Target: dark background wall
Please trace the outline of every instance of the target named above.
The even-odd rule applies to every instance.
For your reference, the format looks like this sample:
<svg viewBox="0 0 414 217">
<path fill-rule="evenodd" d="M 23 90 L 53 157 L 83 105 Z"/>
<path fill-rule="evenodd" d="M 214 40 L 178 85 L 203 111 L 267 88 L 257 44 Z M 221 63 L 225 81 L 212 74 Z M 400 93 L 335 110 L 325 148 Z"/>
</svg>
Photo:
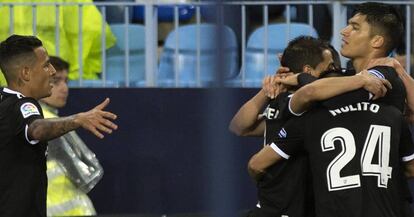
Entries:
<svg viewBox="0 0 414 217">
<path fill-rule="evenodd" d="M 117 114 L 119 129 L 101 140 L 82 130 L 77 131 L 91 149 L 95 152 L 105 171 L 104 177 L 89 194 L 99 214 L 123 213 L 143 213 L 166 214 L 214 211 L 214 207 L 221 206 L 239 211 L 251 208 L 256 204 L 256 187 L 247 174 L 247 162 L 251 155 L 261 148 L 262 138 L 239 138 L 231 134 L 226 127 L 234 114 L 243 103 L 257 92 L 257 89 L 151 89 L 118 88 L 120 89 L 71 89 L 67 107 L 61 111 L 62 116 L 88 110 L 109 97 L 111 102 L 107 109 Z"/>
<path fill-rule="evenodd" d="M 252 208 L 256 202 L 256 190 L 253 181 L 248 177 L 246 168 L 249 157 L 260 149 L 263 141 L 261 138 L 239 138 L 231 134 L 226 127 L 234 114 L 242 104 L 256 93 L 257 89 L 230 88 L 226 89 L 163 89 L 147 88 L 90 89 L 72 89 L 70 95 L 67 107 L 61 111 L 62 116 L 88 110 L 103 101 L 105 97 L 109 97 L 111 102 L 107 109 L 117 114 L 119 129 L 101 140 L 93 136 L 84 130 L 77 131 L 91 149 L 95 152 L 105 171 L 104 177 L 89 194 L 99 214 L 125 214 L 148 213 L 160 215 L 167 214 L 208 212 L 224 214 L 219 216 L 238 216 L 234 213 Z M 414 187 L 412 180 L 409 187 Z"/>
</svg>

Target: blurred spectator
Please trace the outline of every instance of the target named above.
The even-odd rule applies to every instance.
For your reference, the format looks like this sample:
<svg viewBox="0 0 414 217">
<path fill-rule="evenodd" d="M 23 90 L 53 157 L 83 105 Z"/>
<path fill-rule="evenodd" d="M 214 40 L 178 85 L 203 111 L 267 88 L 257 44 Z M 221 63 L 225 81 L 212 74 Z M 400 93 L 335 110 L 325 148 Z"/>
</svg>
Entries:
<svg viewBox="0 0 414 217">
<path fill-rule="evenodd" d="M 49 54 L 56 55 L 55 35 L 56 11 L 56 6 L 36 6 L 37 15 L 36 18 L 36 32 L 33 32 L 33 14 L 32 5 L 28 6 L 14 6 L 13 9 L 13 31 L 15 34 L 30 35 L 37 35 L 43 42 L 44 47 L 48 50 Z M 101 43 L 102 17 L 95 5 L 82 5 L 82 41 L 83 79 L 98 79 L 102 64 L 101 59 Z M 70 80 L 79 79 L 79 20 L 79 7 L 76 5 L 63 5 L 59 7 L 59 56 L 67 60 L 71 65 L 71 70 L 69 73 Z M 7 38 L 10 33 L 10 11 L 9 7 L 0 7 L 0 13 L 3 17 L 0 20 L 0 40 Z M 16 0 L 15 3 L 47 2 L 52 3 L 67 3 L 71 2 L 78 3 L 92 3 L 93 0 Z M 111 32 L 109 26 L 106 26 L 106 48 L 113 46 L 115 42 L 115 37 Z M 11 2 L 8 0 L 0 0 L 0 3 Z"/>
<path fill-rule="evenodd" d="M 86 193 L 92 189 L 102 177 L 103 170 L 94 153 L 91 152 L 74 130 L 64 135 L 48 142 L 47 171 L 48 179 L 47 202 L 47 216 L 85 216 L 96 215 L 95 208 Z M 45 118 L 57 118 L 57 110 L 65 106 L 69 91 L 67 86 L 69 65 L 67 62 L 57 57 L 50 56 L 50 61 L 56 70 L 56 73 L 53 79 L 53 87 L 50 96 L 41 100 L 40 102 L 43 112 Z"/>
<path fill-rule="evenodd" d="M 106 6 L 106 21 L 111 24 L 116 23 L 124 23 L 125 21 L 125 8 L 127 7 L 120 5 L 109 5 L 111 6 Z M 133 6 L 129 6 L 128 8 L 129 16 L 129 20 L 131 20 L 133 15 L 133 9 L 132 11 Z M 94 0 L 94 2 L 112 2 L 115 0 Z M 134 2 L 134 0 L 124 0 L 121 2 Z"/>
</svg>

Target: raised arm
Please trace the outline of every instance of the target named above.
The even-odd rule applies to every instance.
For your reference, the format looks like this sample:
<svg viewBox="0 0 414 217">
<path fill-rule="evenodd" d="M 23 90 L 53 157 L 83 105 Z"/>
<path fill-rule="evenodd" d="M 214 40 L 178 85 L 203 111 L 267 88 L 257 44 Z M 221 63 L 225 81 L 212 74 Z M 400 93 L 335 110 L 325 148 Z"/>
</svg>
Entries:
<svg viewBox="0 0 414 217">
<path fill-rule="evenodd" d="M 66 117 L 59 118 L 43 119 L 38 119 L 29 124 L 28 129 L 28 134 L 29 138 L 33 140 L 46 141 L 56 138 L 80 127 L 81 127 L 93 133 L 97 137 L 102 139 L 105 136 L 101 133 L 106 133 L 110 134 L 112 131 L 117 129 L 117 125 L 111 121 L 114 120 L 118 117 L 114 114 L 103 110 L 109 103 L 110 100 L 107 98 L 100 104 L 91 110 Z"/>
<path fill-rule="evenodd" d="M 258 136 L 263 135 L 265 124 L 263 118 L 261 118 L 259 114 L 263 109 L 265 105 L 269 102 L 269 98 L 265 95 L 263 90 L 260 90 L 256 95 L 245 103 L 238 111 L 234 116 L 231 121 L 229 126 L 229 130 L 235 134 L 239 136 Z"/>
<path fill-rule="evenodd" d="M 276 76 L 266 76 L 263 80 L 262 89 L 253 97 L 244 104 L 238 111 L 234 116 L 230 123 L 229 128 L 230 131 L 239 136 L 262 136 L 264 132 L 265 126 L 265 122 L 263 118 L 260 114 L 271 99 L 275 98 L 283 90 L 282 86 L 275 83 Z M 285 69 L 280 69 L 277 71 L 284 70 Z"/>
<path fill-rule="evenodd" d="M 374 95 L 374 99 L 384 96 L 387 90 L 386 86 L 387 87 L 391 88 L 391 84 L 387 80 L 378 78 L 370 75 L 365 72 L 353 76 L 339 77 L 335 77 L 320 79 L 314 82 L 304 86 L 296 91 L 292 97 L 289 104 L 291 111 L 296 114 L 300 114 L 306 111 L 311 107 L 314 102 L 325 100 L 344 93 L 363 88 L 370 92 Z"/>
</svg>

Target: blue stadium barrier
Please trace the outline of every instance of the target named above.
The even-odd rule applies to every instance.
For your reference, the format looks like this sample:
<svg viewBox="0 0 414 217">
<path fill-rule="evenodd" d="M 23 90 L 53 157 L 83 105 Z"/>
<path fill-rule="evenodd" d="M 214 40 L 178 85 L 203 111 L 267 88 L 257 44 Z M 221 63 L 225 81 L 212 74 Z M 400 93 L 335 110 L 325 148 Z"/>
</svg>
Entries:
<svg viewBox="0 0 414 217">
<path fill-rule="evenodd" d="M 145 82 L 145 29 L 144 25 L 134 24 L 128 24 L 129 52 L 129 86 L 143 86 Z M 125 42 L 125 24 L 114 24 L 110 26 L 112 31 L 117 39 L 116 45 L 107 51 L 106 62 L 106 74 L 107 86 L 126 86 L 125 75 L 125 49 L 126 51 Z"/>
<path fill-rule="evenodd" d="M 104 177 L 89 194 L 99 215 L 119 214 L 124 217 L 134 213 L 146 213 L 169 217 L 175 214 L 184 213 L 201 213 L 209 211 L 210 197 L 207 197 L 213 179 L 209 167 L 216 164 L 216 157 L 205 153 L 215 147 L 218 155 L 223 155 L 223 150 L 231 149 L 230 156 L 225 155 L 230 162 L 227 166 L 223 165 L 220 169 L 226 168 L 226 174 L 222 174 L 223 183 L 230 183 L 236 192 L 231 203 L 237 206 L 238 210 L 244 210 L 254 207 L 257 202 L 255 185 L 246 172 L 246 166 L 249 158 L 262 147 L 262 138 L 243 138 L 235 136 L 227 130 L 228 124 L 234 114 L 244 102 L 257 93 L 257 89 L 243 88 L 214 89 L 196 88 L 76 88 L 71 90 L 67 106 L 58 112 L 63 116 L 88 110 L 101 102 L 106 96 L 112 100 L 106 109 L 117 114 L 118 118 L 115 122 L 120 128 L 102 140 L 85 130 L 78 130 L 79 135 L 96 155 L 104 169 Z M 213 124 L 205 119 L 211 118 L 206 114 L 217 108 L 217 98 L 212 98 L 212 94 L 228 94 L 232 97 L 227 108 L 219 111 L 224 117 Z M 224 139 L 229 142 L 222 146 L 220 142 L 212 144 L 211 131 L 220 133 L 220 139 Z M 214 193 L 213 198 L 222 197 L 226 189 L 217 188 L 221 190 Z"/>
<path fill-rule="evenodd" d="M 200 44 L 200 85 L 197 84 L 197 25 L 190 25 L 182 26 L 170 33 L 167 37 L 161 57 L 158 76 L 158 85 L 165 87 L 175 86 L 176 82 L 175 78 L 176 72 L 178 77 L 177 85 L 190 87 L 201 86 L 209 86 L 214 80 L 218 67 L 218 51 L 222 50 L 222 64 L 221 66 L 227 77 L 237 74 L 238 48 L 235 34 L 228 26 L 223 26 L 220 36 L 217 34 L 219 26 L 212 24 L 200 24 L 199 28 Z M 176 35 L 178 32 L 178 56 L 175 55 L 176 43 Z M 221 40 L 223 48 L 219 49 L 217 48 L 218 40 Z"/>
</svg>

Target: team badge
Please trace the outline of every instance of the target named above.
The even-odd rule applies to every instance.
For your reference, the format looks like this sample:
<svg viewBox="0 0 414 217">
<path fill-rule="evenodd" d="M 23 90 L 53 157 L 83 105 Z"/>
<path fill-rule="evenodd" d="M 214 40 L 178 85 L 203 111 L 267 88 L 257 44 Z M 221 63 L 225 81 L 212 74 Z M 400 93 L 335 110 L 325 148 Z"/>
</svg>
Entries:
<svg viewBox="0 0 414 217">
<path fill-rule="evenodd" d="M 37 107 L 32 103 L 24 103 L 20 108 L 22 114 L 24 118 L 26 118 L 32 115 L 40 115 L 40 113 Z"/>
</svg>

